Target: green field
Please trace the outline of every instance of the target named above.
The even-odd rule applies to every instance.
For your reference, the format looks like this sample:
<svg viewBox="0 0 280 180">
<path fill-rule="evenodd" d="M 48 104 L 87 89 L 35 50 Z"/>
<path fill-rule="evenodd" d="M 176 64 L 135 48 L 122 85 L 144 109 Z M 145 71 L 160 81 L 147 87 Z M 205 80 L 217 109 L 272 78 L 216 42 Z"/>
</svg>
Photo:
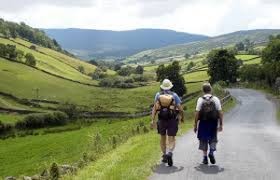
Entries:
<svg viewBox="0 0 280 180">
<path fill-rule="evenodd" d="M 97 84 L 97 82 L 92 80 L 91 77 L 85 75 L 81 73 L 76 69 L 69 65 L 70 63 L 83 66 L 83 67 L 87 68 L 88 71 L 92 72 L 95 70 L 95 66 L 86 63 L 76 59 L 70 58 L 71 57 L 66 58 L 66 56 L 60 53 L 50 50 L 49 51 L 57 56 L 60 56 L 57 58 L 53 58 L 52 56 L 40 53 L 40 52 L 32 50 L 26 47 L 7 39 L 1 38 L 0 39 L 0 43 L 7 44 L 16 45 L 17 49 L 24 51 L 26 53 L 32 53 L 35 57 L 37 61 L 36 67 L 37 67 L 53 74 L 67 78 L 85 83 L 93 84 Z M 21 44 L 25 41 L 21 40 Z M 63 58 L 60 57 L 65 57 Z"/>
<path fill-rule="evenodd" d="M 36 93 L 35 89 L 39 88 L 39 99 L 53 100 L 63 102 L 68 101 L 76 103 L 80 105 L 86 105 L 91 107 L 94 109 L 98 107 L 100 111 L 121 111 L 128 112 L 142 110 L 147 108 L 153 98 L 152 96 L 158 89 L 158 83 L 149 86 L 132 89 L 118 89 L 106 88 L 92 87 L 72 82 L 55 77 L 21 64 L 13 62 L 0 58 L 0 78 L 1 82 L 0 91 L 11 94 L 21 98 L 27 98 L 29 99 L 36 98 Z M 134 97 L 129 101 L 122 101 L 128 97 Z M 106 96 L 102 96 L 102 94 L 106 94 Z"/>
<path fill-rule="evenodd" d="M 193 72 L 185 74 L 184 77 L 186 81 L 186 82 L 201 81 L 206 81 L 210 78 L 209 77 L 207 73 L 207 71 L 195 71 L 197 72 Z"/>
</svg>

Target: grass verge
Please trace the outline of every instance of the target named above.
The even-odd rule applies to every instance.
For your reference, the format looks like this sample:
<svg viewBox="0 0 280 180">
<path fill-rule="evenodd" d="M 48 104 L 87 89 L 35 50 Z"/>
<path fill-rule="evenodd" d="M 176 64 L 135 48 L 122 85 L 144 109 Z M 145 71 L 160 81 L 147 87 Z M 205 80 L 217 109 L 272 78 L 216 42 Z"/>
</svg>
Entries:
<svg viewBox="0 0 280 180">
<path fill-rule="evenodd" d="M 81 170 L 77 174 L 73 176 L 69 176 L 63 177 L 68 180 L 89 179 L 94 179 L 105 180 L 109 179 L 120 180 L 124 179 L 131 180 L 140 180 L 145 179 L 152 173 L 152 169 L 160 158 L 161 153 L 159 146 L 159 137 L 154 131 L 144 135 L 141 135 L 131 138 L 125 143 L 119 146 L 117 149 L 106 154 L 100 159 Z M 188 108 L 187 115 L 187 121 L 181 127 L 179 131 L 179 135 L 183 134 L 192 128 L 193 110 L 195 105 L 196 99 L 193 99 L 187 103 Z M 235 106 L 237 100 L 233 99 L 229 100 L 224 107 L 224 111 L 228 111 Z"/>
</svg>

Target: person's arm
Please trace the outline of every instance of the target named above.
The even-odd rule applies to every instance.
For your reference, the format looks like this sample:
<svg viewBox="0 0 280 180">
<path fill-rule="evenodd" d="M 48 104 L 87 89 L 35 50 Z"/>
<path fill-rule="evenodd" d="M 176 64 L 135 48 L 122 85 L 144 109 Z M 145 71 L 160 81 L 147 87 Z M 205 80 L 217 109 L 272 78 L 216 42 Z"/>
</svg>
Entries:
<svg viewBox="0 0 280 180">
<path fill-rule="evenodd" d="M 156 128 L 156 124 L 155 119 L 158 112 L 157 111 L 157 103 L 155 103 L 152 109 L 151 120 L 151 128 Z"/>
<path fill-rule="evenodd" d="M 195 134 L 197 131 L 198 126 L 199 116 L 200 113 L 199 113 L 201 109 L 201 107 L 202 101 L 200 97 L 197 101 L 196 109 L 194 110 L 196 110 L 195 113 L 194 128 L 194 130 Z"/>
<path fill-rule="evenodd" d="M 223 129 L 223 113 L 221 109 L 219 112 L 219 126 L 218 130 L 221 132 Z"/>
<path fill-rule="evenodd" d="M 194 131 L 196 134 L 197 130 L 197 127 L 199 119 L 199 113 L 197 110 L 195 113 L 194 127 Z"/>
<path fill-rule="evenodd" d="M 178 110 L 179 110 L 180 120 L 181 123 L 184 123 L 184 110 L 182 105 L 181 104 L 177 106 Z"/>
<path fill-rule="evenodd" d="M 217 102 L 216 103 L 219 116 L 219 122 L 218 120 L 219 125 L 218 130 L 220 133 L 223 129 L 223 115 L 222 106 L 220 101 L 217 97 L 216 100 Z"/>
</svg>

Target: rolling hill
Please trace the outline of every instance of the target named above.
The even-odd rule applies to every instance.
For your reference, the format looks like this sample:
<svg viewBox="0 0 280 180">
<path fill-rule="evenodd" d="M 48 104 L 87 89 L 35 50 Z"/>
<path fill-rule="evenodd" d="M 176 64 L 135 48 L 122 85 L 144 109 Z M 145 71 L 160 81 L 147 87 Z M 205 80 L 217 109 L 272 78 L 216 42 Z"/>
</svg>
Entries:
<svg viewBox="0 0 280 180">
<path fill-rule="evenodd" d="M 271 29 L 259 29 L 261 30 L 256 30 L 240 31 L 215 37 L 200 41 L 176 45 L 167 46 L 162 48 L 149 50 L 138 53 L 126 59 L 125 62 L 134 63 L 138 63 L 149 62 L 153 60 L 157 60 L 162 59 L 170 60 L 170 58 L 179 57 L 183 57 L 185 53 L 193 54 L 197 53 L 206 52 L 212 49 L 221 47 L 226 46 L 230 46 L 242 41 L 248 39 L 256 44 L 263 44 L 267 42 L 270 35 L 280 34 L 280 30 L 276 29 L 275 30 Z"/>
<path fill-rule="evenodd" d="M 158 48 L 170 45 L 186 43 L 207 39 L 207 36 L 184 33 L 170 30 L 158 29 L 141 29 L 126 31 L 115 31 L 101 30 L 79 29 L 43 29 L 50 37 L 55 38 L 62 47 L 67 50 L 82 58 L 89 59 L 95 57 L 103 58 L 106 57 L 125 57 L 139 52 L 145 50 L 149 49 Z"/>
</svg>

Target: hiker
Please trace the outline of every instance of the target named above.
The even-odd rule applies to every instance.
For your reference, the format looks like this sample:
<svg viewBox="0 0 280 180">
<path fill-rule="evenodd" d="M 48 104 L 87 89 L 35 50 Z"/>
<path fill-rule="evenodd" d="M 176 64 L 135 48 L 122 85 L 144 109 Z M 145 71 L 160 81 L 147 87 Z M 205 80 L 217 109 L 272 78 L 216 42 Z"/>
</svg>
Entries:
<svg viewBox="0 0 280 180">
<path fill-rule="evenodd" d="M 170 166 L 174 165 L 172 157 L 173 155 L 173 151 L 175 147 L 175 137 L 177 133 L 178 129 L 178 124 L 183 122 L 184 118 L 183 107 L 182 109 L 181 100 L 177 94 L 171 91 L 173 85 L 171 81 L 166 78 L 162 83 L 160 87 L 161 91 L 156 94 L 153 108 L 152 112 L 151 123 L 151 128 L 157 128 L 159 134 L 161 135 L 160 144 L 163 155 L 162 156 L 162 162 L 166 163 Z M 155 118 L 158 113 L 158 120 L 156 123 Z"/>
<path fill-rule="evenodd" d="M 199 150 L 203 150 L 203 164 L 208 164 L 208 156 L 209 158 L 211 163 L 214 164 L 216 163 L 214 153 L 216 150 L 216 146 L 218 141 L 217 136 L 217 131 L 221 132 L 223 129 L 223 116 L 222 109 L 220 101 L 217 97 L 212 95 L 212 88 L 209 82 L 202 85 L 202 90 L 204 94 L 204 95 L 198 99 L 196 108 L 194 128 L 194 132 L 197 133 L 197 137 L 199 140 Z M 209 153 L 207 158 L 207 153 L 208 149 L 209 149 Z M 209 148 L 208 147 L 209 144 Z"/>
</svg>

